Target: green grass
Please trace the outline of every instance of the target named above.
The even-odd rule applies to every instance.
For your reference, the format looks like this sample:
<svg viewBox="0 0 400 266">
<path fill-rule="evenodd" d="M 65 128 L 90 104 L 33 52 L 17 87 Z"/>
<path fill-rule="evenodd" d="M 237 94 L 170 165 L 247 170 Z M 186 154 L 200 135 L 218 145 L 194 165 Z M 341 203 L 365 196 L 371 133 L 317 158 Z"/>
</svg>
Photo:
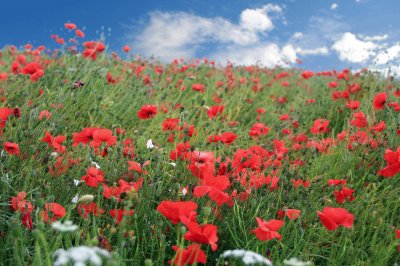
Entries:
<svg viewBox="0 0 400 266">
<path fill-rule="evenodd" d="M 383 156 L 386 148 L 396 149 L 400 144 L 398 113 L 386 106 L 384 110 L 374 110 L 371 104 L 375 95 L 386 90 L 389 102 L 398 102 L 392 91 L 400 86 L 396 80 L 386 80 L 371 73 L 354 76 L 349 73 L 349 80 L 338 80 L 339 85 L 336 89 L 328 88 L 327 83 L 338 78 L 318 76 L 305 80 L 301 77 L 301 70 L 267 69 L 256 67 L 254 73 L 240 67 L 226 68 L 215 68 L 205 64 L 190 66 L 186 72 L 180 72 L 180 65 L 163 65 L 164 73 L 158 74 L 152 69 L 161 64 L 154 62 L 116 61 L 102 55 L 95 61 L 67 54 L 57 57 L 43 57 L 39 60 L 49 60 L 43 77 L 33 84 L 26 75 L 10 75 L 6 81 L 0 83 L 2 101 L 0 107 L 21 108 L 20 118 L 10 116 L 0 140 L 1 148 L 5 142 L 19 143 L 20 155 L 14 156 L 4 153 L 0 160 L 0 265 L 51 265 L 54 259 L 51 255 L 54 251 L 82 245 L 112 247 L 112 259 L 104 263 L 111 265 L 143 265 L 147 258 L 155 265 L 164 265 L 175 256 L 172 245 L 190 245 L 183 237 L 184 224 L 174 225 L 155 209 L 162 200 L 192 200 L 199 204 L 197 222 L 218 225 L 218 249 L 214 253 L 208 245 L 202 245 L 209 265 L 225 265 L 220 256 L 225 250 L 237 248 L 251 250 L 268 257 L 277 265 L 292 257 L 311 261 L 316 265 L 392 265 L 400 260 L 400 256 L 394 226 L 400 226 L 400 183 L 398 175 L 386 179 L 376 173 L 386 165 Z M 225 204 L 219 207 L 207 197 L 195 198 L 190 190 L 201 183 L 189 172 L 187 161 L 171 161 L 169 155 L 178 142 L 189 141 L 193 150 L 214 152 L 216 156 L 233 158 L 235 151 L 257 145 L 273 152 L 273 139 L 283 140 L 290 151 L 281 158 L 281 166 L 268 168 L 261 172 L 267 175 L 276 168 L 276 176 L 280 179 L 276 191 L 264 186 L 253 190 L 246 201 L 235 200 L 232 207 Z M 349 125 L 353 112 L 364 111 L 370 125 L 363 129 L 370 138 L 382 143 L 374 148 L 367 144 L 354 144 L 353 150 L 347 148 L 348 138 L 322 153 L 311 147 L 297 151 L 292 149 L 292 136 L 303 132 L 310 140 L 337 139 L 336 135 L 345 130 L 348 137 L 360 130 Z M 120 201 L 104 198 L 101 184 L 96 189 L 83 184 L 75 186 L 73 180 L 82 178 L 93 161 L 100 165 L 108 186 L 118 185 L 119 177 L 128 173 L 144 178 L 143 186 L 134 197 L 127 195 Z M 86 127 L 110 128 L 118 139 L 116 144 L 108 148 L 108 154 L 105 158 L 97 154 L 88 146 L 72 147 L 72 133 L 79 132 Z M 277 211 L 284 208 L 300 209 L 302 213 L 297 221 L 284 218 L 286 224 L 279 230 L 282 240 L 259 241 L 251 231 L 257 227 L 255 216 L 265 220 L 278 219 Z M 80 227 L 77 232 L 61 233 L 51 229 L 50 223 L 43 222 L 40 213 L 47 202 L 58 202 L 68 211 L 63 220 L 71 220 Z M 54 150 L 41 140 L 47 130 L 53 136 L 66 135 L 64 158 L 75 159 L 80 163 L 68 167 L 68 171 L 52 176 L 48 171 L 57 161 L 50 155 Z M 327 231 L 316 214 L 327 206 L 345 208 L 356 217 L 352 229 L 341 227 L 334 231 Z M 32 212 L 33 230 L 29 230 L 20 223 L 21 213 L 12 211 L 8 201 L 20 191 L 25 191 L 34 208 Z M 85 219 L 78 215 L 77 206 L 71 200 L 76 195 L 95 195 L 94 201 L 107 212 L 98 218 L 92 215 Z M 173 144 L 166 141 L 169 133 L 162 131 L 162 122 L 169 117 L 180 119 L 180 124 L 194 125 L 197 134 L 180 139 L 177 131 Z M 328 179 L 347 179 L 347 186 L 355 190 L 355 201 L 338 204 L 333 194 L 334 188 L 327 185 Z M 346 109 L 344 99 L 333 100 L 331 95 L 334 90 L 344 91 L 351 83 L 358 83 L 362 89 L 349 97 L 362 103 L 357 111 Z M 268 111 L 258 120 L 270 128 L 270 133 L 255 140 L 247 134 L 256 120 L 259 106 Z M 232 131 L 239 137 L 229 146 L 219 143 L 207 143 L 207 136 Z M 313 123 L 318 117 L 330 120 L 330 133 L 315 135 L 309 133 Z M 212 101 L 214 94 L 222 97 L 223 113 L 212 120 L 207 117 L 206 106 L 218 105 Z M 146 103 L 158 106 L 158 114 L 152 119 L 140 120 L 135 113 Z M 107 211 L 114 208 L 134 210 L 135 214 L 117 225 Z M 7 47 L 3 52 L 0 72 L 7 72 L 15 57 Z M 143 163 L 148 159 L 147 174 L 128 171 L 128 160 Z M 123 156 L 123 140 L 131 138 L 134 144 L 134 159 Z M 311 180 L 310 188 L 294 188 L 291 179 Z M 374 133 L 368 128 L 382 120 L 386 121 L 386 129 L 381 133 Z M 231 174 L 231 187 L 226 190 L 230 195 L 235 188 L 239 193 L 245 190 Z M 106 75 L 109 71 L 121 79 L 118 84 L 107 84 Z M 250 78 L 259 78 L 264 90 L 255 92 Z M 207 89 L 204 93 L 193 91 L 190 86 L 195 83 L 205 84 Z M 267 85 L 275 75 L 288 70 L 289 76 Z M 44 109 L 52 113 L 51 119 L 38 120 L 38 115 Z M 147 139 L 152 139 L 158 149 L 146 149 Z M 71 83 L 80 79 L 85 85 L 74 90 Z M 134 71 L 139 64 L 147 67 L 138 77 Z M 291 115 L 291 121 L 280 121 L 279 116 L 286 113 Z M 153 84 L 144 86 L 142 78 L 147 74 Z M 290 163 L 296 160 L 304 161 L 304 166 L 295 167 Z M 183 196 L 180 191 L 185 186 L 189 186 L 189 194 Z M 274 100 L 285 96 L 288 103 L 281 104 Z M 116 135 L 116 128 L 125 128 L 126 134 Z M 292 129 L 292 135 L 281 134 L 283 128 Z M 248 78 L 245 84 L 238 83 L 240 77 Z M 306 104 L 307 99 L 316 99 L 316 104 Z M 292 126 L 293 119 L 299 121 L 298 129 Z M 230 121 L 237 121 L 239 126 L 229 127 Z M 291 84 L 287 88 L 280 85 L 283 80 Z M 220 88 L 215 85 L 218 80 L 225 82 Z M 59 110 L 51 105 L 63 104 Z M 162 105 L 169 110 L 162 113 Z M 238 260 L 229 260 L 235 266 Z M 39 89 L 43 89 L 43 95 L 39 96 Z M 183 85 L 175 86 L 180 79 Z M 227 85 L 234 78 L 232 86 Z"/>
</svg>

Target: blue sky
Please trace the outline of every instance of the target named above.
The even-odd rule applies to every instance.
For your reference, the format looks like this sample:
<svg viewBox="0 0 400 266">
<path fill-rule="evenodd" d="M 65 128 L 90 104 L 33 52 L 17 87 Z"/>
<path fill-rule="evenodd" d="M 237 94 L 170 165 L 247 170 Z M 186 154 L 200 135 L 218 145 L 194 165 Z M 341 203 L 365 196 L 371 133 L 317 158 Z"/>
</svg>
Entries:
<svg viewBox="0 0 400 266">
<path fill-rule="evenodd" d="M 200 58 L 207 57 L 223 63 L 229 60 L 237 64 L 252 64 L 257 63 L 267 66 L 279 64 L 285 66 L 297 66 L 294 59 L 298 58 L 304 62 L 301 67 L 316 70 L 340 69 L 346 67 L 356 69 L 367 67 L 383 70 L 391 69 L 400 73 L 400 18 L 400 2 L 396 0 L 338 0 L 334 1 L 320 0 L 286 0 L 276 1 L 220 0 L 130 1 L 126 0 L 110 1 L 97 0 L 67 1 L 4 1 L 0 17 L 0 47 L 10 44 L 20 46 L 26 43 L 31 43 L 35 46 L 42 45 L 53 48 L 58 46 L 49 36 L 55 33 L 67 40 L 74 35 L 63 27 L 65 22 L 73 22 L 86 33 L 85 40 L 95 40 L 103 33 L 111 50 L 121 53 L 121 47 L 127 44 L 132 48 L 132 53 L 149 57 L 153 55 L 166 63 L 175 58 Z"/>
</svg>

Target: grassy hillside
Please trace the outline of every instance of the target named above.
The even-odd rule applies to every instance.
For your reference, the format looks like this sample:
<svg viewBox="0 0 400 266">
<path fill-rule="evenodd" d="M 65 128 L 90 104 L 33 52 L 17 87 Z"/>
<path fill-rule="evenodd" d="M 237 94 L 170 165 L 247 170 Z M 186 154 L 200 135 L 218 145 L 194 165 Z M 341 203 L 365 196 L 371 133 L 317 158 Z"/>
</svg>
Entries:
<svg viewBox="0 0 400 266">
<path fill-rule="evenodd" d="M 400 202 L 400 157 L 399 114 L 399 84 L 397 80 L 383 78 L 366 71 L 353 74 L 347 70 L 315 73 L 298 69 L 219 66 L 205 60 L 189 62 L 176 62 L 166 65 L 155 62 L 119 59 L 117 55 L 106 56 L 101 43 L 86 43 L 83 55 L 66 52 L 45 55 L 41 49 L 31 48 L 21 51 L 8 47 L 1 50 L 0 75 L 0 150 L 0 265 L 50 265 L 57 260 L 56 250 L 82 246 L 97 247 L 109 251 L 112 258 L 102 260 L 106 265 L 164 265 L 170 261 L 178 265 L 207 261 L 207 265 L 225 265 L 221 255 L 226 250 L 243 249 L 256 252 L 278 265 L 293 257 L 319 265 L 392 265 L 400 260 L 399 250 Z M 51 223 L 72 221 L 79 229 L 62 225 L 63 232 Z M 241 259 L 227 258 L 229 265 L 240 265 Z"/>
</svg>

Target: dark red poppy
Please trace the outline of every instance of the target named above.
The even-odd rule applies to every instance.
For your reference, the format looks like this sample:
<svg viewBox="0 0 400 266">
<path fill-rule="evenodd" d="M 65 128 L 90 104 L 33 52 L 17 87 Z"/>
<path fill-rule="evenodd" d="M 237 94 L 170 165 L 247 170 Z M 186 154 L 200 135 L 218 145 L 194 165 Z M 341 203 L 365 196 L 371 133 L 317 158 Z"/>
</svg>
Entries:
<svg viewBox="0 0 400 266">
<path fill-rule="evenodd" d="M 141 107 L 141 109 L 137 112 L 137 116 L 142 120 L 149 119 L 153 118 L 157 113 L 157 106 L 148 104 Z"/>
<path fill-rule="evenodd" d="M 9 142 L 5 142 L 3 145 L 4 148 L 7 153 L 11 155 L 18 155 L 20 154 L 19 145 L 15 143 Z"/>
</svg>

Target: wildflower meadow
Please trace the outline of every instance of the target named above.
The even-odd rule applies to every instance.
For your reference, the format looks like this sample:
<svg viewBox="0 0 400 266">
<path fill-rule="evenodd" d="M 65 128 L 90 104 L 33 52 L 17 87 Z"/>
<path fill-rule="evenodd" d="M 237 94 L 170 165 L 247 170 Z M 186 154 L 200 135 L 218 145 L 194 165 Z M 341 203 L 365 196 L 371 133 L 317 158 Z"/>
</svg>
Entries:
<svg viewBox="0 0 400 266">
<path fill-rule="evenodd" d="M 297 68 L 227 65 L 218 64 L 210 59 L 174 60 L 169 64 L 130 55 L 131 46 L 112 53 L 102 40 L 85 40 L 85 32 L 73 23 L 66 23 L 67 36 L 51 35 L 58 48 L 50 50 L 45 47 L 28 44 L 23 47 L 5 46 L 0 52 L 0 264 L 5 265 L 247 265 L 394 265 L 400 262 L 400 104 L 400 81 L 365 69 L 354 71 L 348 69 L 319 71 Z"/>
</svg>

